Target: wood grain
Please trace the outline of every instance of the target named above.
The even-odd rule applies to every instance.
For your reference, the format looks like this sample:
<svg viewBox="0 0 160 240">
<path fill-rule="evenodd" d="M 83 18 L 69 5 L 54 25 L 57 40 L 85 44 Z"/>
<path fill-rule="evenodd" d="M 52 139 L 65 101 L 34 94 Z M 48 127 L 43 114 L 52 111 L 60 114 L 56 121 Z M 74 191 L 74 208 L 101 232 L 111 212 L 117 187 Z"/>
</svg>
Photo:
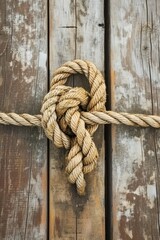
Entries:
<svg viewBox="0 0 160 240">
<path fill-rule="evenodd" d="M 50 145 L 50 239 L 63 239 L 67 240 L 72 239 L 84 240 L 91 239 L 95 240 L 105 239 L 104 200 L 104 151 L 103 128 L 101 127 L 95 136 L 95 141 L 98 147 L 100 154 L 99 163 L 97 169 L 86 177 L 87 183 L 87 193 L 85 197 L 79 197 L 76 192 L 74 187 L 67 182 L 67 177 L 64 172 L 65 164 L 64 160 L 65 154 L 63 150 L 57 150 L 54 146 Z M 50 0 L 50 71 L 51 77 L 54 70 L 66 61 L 77 58 L 86 59 L 94 62 L 101 71 L 104 72 L 104 28 L 103 1 L 90 1 L 80 1 L 68 0 L 64 2 L 63 0 Z M 75 77 L 70 80 L 70 84 L 78 86 L 88 86 L 85 79 L 81 77 Z"/>
<path fill-rule="evenodd" d="M 18 240 L 25 239 L 47 239 L 47 221 L 46 223 L 47 207 L 47 142 L 41 129 L 36 128 L 0 126 L 0 220 L 0 239 L 14 239 Z M 47 59 L 47 10 L 46 1 L 16 0 L 18 1 L 5 0 L 1 0 L 0 15 L 0 111 L 9 112 L 25 113 L 35 114 L 39 113 L 43 97 L 47 90 L 47 67 L 46 63 Z"/>
<path fill-rule="evenodd" d="M 160 6 L 159 1 L 154 0 L 126 1 L 128 0 L 121 1 L 113 0 L 110 7 L 111 21 L 111 65 L 112 109 L 118 111 L 137 113 L 156 114 L 160 115 L 160 84 L 159 75 L 160 65 L 159 56 L 160 34 L 159 30 L 160 24 Z M 159 229 L 159 217 L 160 177 L 159 173 L 160 155 L 160 130 L 133 128 L 124 126 L 118 127 L 112 126 L 112 189 L 112 222 L 113 230 L 111 239 L 119 239 L 127 240 L 131 239 L 138 240 L 148 240 L 152 239 L 156 240 L 160 238 Z"/>
</svg>

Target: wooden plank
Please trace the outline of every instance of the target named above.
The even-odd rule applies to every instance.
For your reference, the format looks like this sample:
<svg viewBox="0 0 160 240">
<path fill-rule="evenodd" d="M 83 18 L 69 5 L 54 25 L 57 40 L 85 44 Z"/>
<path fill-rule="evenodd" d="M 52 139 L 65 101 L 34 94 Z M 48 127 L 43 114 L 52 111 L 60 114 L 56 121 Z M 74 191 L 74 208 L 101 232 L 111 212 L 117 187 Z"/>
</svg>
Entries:
<svg viewBox="0 0 160 240">
<path fill-rule="evenodd" d="M 0 239 L 14 239 L 18 240 L 23 239 L 47 239 L 47 146 L 47 142 L 42 130 L 36 128 L 0 126 L 0 220 Z M 47 8 L 46 1 L 16 0 L 18 1 L 5 0 L 1 0 L 0 15 L 0 111 L 23 113 L 38 114 L 40 110 L 43 97 L 47 90 L 47 68 L 46 64 L 47 58 Z"/>
<path fill-rule="evenodd" d="M 100 155 L 99 163 L 97 169 L 86 177 L 87 181 L 87 193 L 85 197 L 79 197 L 76 192 L 74 187 L 67 182 L 67 177 L 64 171 L 65 165 L 64 158 L 65 154 L 63 150 L 59 150 L 52 146 L 50 148 L 50 239 L 79 239 L 105 239 L 104 200 L 104 151 L 103 128 L 100 128 L 95 137 L 95 139 Z M 56 68 L 66 61 L 75 59 L 76 58 L 86 59 L 94 62 L 103 73 L 104 67 L 104 26 L 103 1 L 90 1 L 76 1 L 68 0 L 64 2 L 63 0 L 50 0 L 50 65 L 51 75 Z M 74 77 L 74 85 L 86 86 L 85 79 L 76 77 Z"/>
<path fill-rule="evenodd" d="M 110 2 L 111 26 L 111 76 L 112 108 L 113 110 L 133 113 L 160 114 L 160 102 L 159 57 L 159 48 L 160 42 L 159 38 L 160 14 L 160 5 L 158 0 L 142 0 L 138 1 L 124 0 L 114 0 Z M 112 207 L 112 220 L 113 230 L 111 239 L 117 239 L 130 240 L 128 239 L 143 240 L 160 239 L 159 228 L 159 213 L 160 207 L 159 203 L 160 191 L 160 177 L 159 173 L 160 155 L 160 131 L 152 129 L 144 129 L 121 126 L 116 127 L 112 126 L 112 147 L 113 151 L 112 160 Z"/>
</svg>

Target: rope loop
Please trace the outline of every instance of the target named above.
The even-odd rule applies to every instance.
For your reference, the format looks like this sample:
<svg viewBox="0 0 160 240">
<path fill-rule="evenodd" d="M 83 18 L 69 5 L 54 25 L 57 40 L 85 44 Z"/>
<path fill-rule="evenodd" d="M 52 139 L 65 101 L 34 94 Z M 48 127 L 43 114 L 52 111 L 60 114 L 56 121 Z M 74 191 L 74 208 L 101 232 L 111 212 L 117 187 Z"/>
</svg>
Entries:
<svg viewBox="0 0 160 240">
<path fill-rule="evenodd" d="M 92 171 L 96 167 L 98 156 L 98 152 L 92 137 L 98 126 L 98 123 L 86 124 L 85 121 L 81 115 L 81 113 L 98 111 L 101 112 L 105 111 L 106 91 L 104 78 L 94 64 L 88 61 L 78 60 L 74 60 L 66 63 L 55 71 L 51 84 L 50 90 L 44 99 L 41 111 L 42 115 L 41 123 L 47 137 L 54 142 L 57 147 L 63 147 L 69 150 L 66 159 L 66 172 L 68 175 L 69 182 L 76 184 L 78 193 L 82 196 L 85 192 L 85 188 L 86 184 L 84 175 Z M 70 76 L 77 74 L 82 74 L 88 79 L 90 87 L 90 93 L 80 87 L 76 87 L 74 88 L 64 85 Z"/>
</svg>

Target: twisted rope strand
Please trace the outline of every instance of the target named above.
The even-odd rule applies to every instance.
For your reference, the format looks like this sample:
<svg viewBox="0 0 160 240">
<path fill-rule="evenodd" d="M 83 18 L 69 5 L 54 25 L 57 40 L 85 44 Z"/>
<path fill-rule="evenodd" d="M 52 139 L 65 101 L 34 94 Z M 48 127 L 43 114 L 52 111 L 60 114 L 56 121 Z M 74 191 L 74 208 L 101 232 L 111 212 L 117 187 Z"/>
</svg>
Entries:
<svg viewBox="0 0 160 240">
<path fill-rule="evenodd" d="M 0 112 L 0 124 L 7 125 L 24 126 L 36 126 L 41 127 L 41 123 L 42 115 L 36 115 L 24 114 L 10 113 L 6 113 Z"/>
<path fill-rule="evenodd" d="M 160 128 L 160 116 L 155 115 L 137 114 L 133 114 L 121 112 L 108 111 L 102 112 L 95 111 L 91 113 L 82 111 L 81 113 L 81 117 L 87 125 L 88 124 L 92 124 L 90 125 L 99 124 L 103 125 L 106 124 L 112 124 L 119 125 L 121 124 L 129 126 L 140 127 L 145 127 L 143 128 L 149 127 L 156 128 Z M 23 126 L 36 127 L 34 126 L 42 127 L 41 118 L 42 120 L 42 115 L 19 114 L 15 113 L 6 113 L 0 112 L 0 124 L 7 125 Z"/>
<path fill-rule="evenodd" d="M 119 113 L 112 111 L 106 111 L 105 107 L 106 97 L 106 89 L 103 76 L 93 63 L 81 60 L 74 60 L 66 63 L 61 67 L 55 71 L 51 84 L 50 90 L 44 98 L 41 113 L 42 114 L 36 115 L 9 113 L 0 113 L 0 124 L 22 126 L 41 126 L 44 130 L 47 137 L 54 142 L 57 147 L 63 147 L 68 150 L 66 161 L 66 174 L 67 172 L 69 182 L 77 185 L 77 192 L 82 196 L 85 192 L 86 183 L 85 180 L 85 175 L 93 170 L 97 164 L 98 156 L 98 151 L 94 142 L 93 141 L 92 136 L 98 127 L 99 124 L 124 124 L 130 126 L 151 127 L 156 128 L 160 128 L 160 116 L 139 114 Z M 89 82 L 90 86 L 90 91 L 89 93 L 81 87 L 76 87 L 74 88 L 64 85 L 67 81 L 69 76 L 77 73 L 85 75 Z"/>
</svg>

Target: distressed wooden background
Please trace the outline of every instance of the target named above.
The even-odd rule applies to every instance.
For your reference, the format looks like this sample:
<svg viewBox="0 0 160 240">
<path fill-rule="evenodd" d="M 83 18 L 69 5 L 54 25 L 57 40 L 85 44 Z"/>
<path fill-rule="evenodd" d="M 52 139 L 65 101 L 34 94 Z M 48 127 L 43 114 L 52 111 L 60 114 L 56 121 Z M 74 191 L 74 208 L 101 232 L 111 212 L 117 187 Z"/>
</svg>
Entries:
<svg viewBox="0 0 160 240">
<path fill-rule="evenodd" d="M 142 0 L 138 1 L 126 0 L 113 0 L 110 4 L 111 34 L 111 46 L 110 50 L 111 64 L 111 88 L 112 110 L 134 113 L 156 114 L 160 115 L 160 54 L 159 50 L 160 42 L 160 0 Z M 112 126 L 112 216 L 111 220 L 112 224 L 112 234 L 111 239 L 123 239 L 127 240 L 131 239 L 138 240 L 156 240 L 160 239 L 159 213 L 160 209 L 159 199 L 160 195 L 160 174 L 159 170 L 160 158 L 160 130 L 133 128 L 123 126 L 119 127 Z"/>
<path fill-rule="evenodd" d="M 42 240 L 105 240 L 158 240 L 160 236 L 159 231 L 160 191 L 159 187 L 160 139 L 160 130 L 135 128 L 123 126 L 112 126 L 110 130 L 107 126 L 104 140 L 104 128 L 100 127 L 94 138 L 100 154 L 98 166 L 96 170 L 87 176 L 87 193 L 85 197 L 78 197 L 74 187 L 68 184 L 64 169 L 65 151 L 54 147 L 52 143 L 48 143 L 41 129 L 35 128 L 4 126 L 0 126 L 0 239 L 5 240 L 37 239 Z M 160 0 L 141 0 L 137 1 L 127 0 L 98 1 L 56 0 L 41 1 L 21 0 L 0 0 L 0 111 L 35 114 L 39 113 L 44 95 L 48 92 L 49 82 L 55 69 L 66 61 L 78 58 L 92 60 L 106 77 L 106 81 L 108 88 L 108 106 L 117 111 L 152 114 L 160 114 L 160 59 L 159 55 L 160 21 Z M 69 79 L 69 85 L 88 87 L 86 79 L 79 76 Z"/>
<path fill-rule="evenodd" d="M 35 128 L 4 126 L 0 126 L 0 239 L 10 240 L 13 239 L 17 240 L 24 239 L 47 239 L 47 159 L 47 142 L 41 129 Z M 45 0 L 39 0 L 35 1 L 27 0 L 0 0 L 0 111 L 9 112 L 16 112 L 18 113 L 27 112 L 32 114 L 39 113 L 42 99 L 47 91 L 47 32 L 47 6 Z"/>
</svg>

